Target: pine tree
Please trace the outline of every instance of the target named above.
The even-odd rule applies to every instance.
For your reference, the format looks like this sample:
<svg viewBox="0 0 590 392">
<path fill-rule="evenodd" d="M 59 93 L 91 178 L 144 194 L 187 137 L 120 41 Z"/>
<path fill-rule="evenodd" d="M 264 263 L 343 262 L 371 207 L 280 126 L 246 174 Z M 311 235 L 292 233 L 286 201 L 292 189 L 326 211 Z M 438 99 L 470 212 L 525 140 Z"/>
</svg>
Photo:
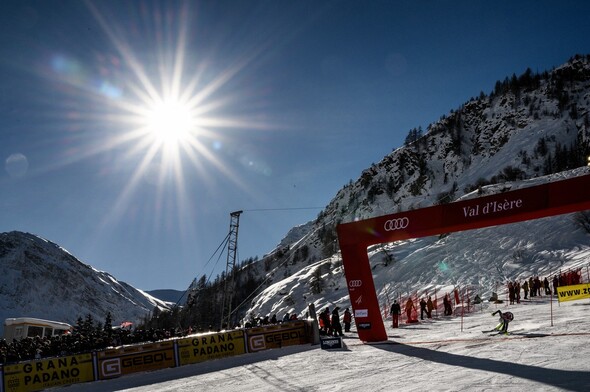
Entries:
<svg viewBox="0 0 590 392">
<path fill-rule="evenodd" d="M 112 336 L 112 331 L 113 333 L 112 326 L 112 316 L 110 312 L 108 312 L 105 318 L 104 329 L 104 331 L 109 338 L 109 340 Z"/>
<path fill-rule="evenodd" d="M 312 294 L 319 294 L 321 293 L 323 288 L 323 284 L 321 276 L 321 265 L 315 268 L 310 279 L 309 283 Z"/>
<path fill-rule="evenodd" d="M 85 319 L 82 326 L 82 333 L 86 335 L 90 335 L 93 329 L 94 320 L 91 314 L 88 314 Z"/>
</svg>

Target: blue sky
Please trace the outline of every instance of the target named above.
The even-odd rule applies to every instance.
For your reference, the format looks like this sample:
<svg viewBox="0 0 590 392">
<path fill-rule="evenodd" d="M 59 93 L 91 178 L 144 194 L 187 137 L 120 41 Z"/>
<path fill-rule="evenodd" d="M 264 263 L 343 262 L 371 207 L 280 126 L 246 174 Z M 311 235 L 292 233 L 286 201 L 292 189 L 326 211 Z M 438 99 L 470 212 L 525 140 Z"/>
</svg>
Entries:
<svg viewBox="0 0 590 392">
<path fill-rule="evenodd" d="M 345 184 L 402 144 L 410 128 L 426 126 L 481 92 L 489 93 L 497 80 L 532 69 L 541 72 L 562 64 L 575 54 L 590 54 L 590 3 L 583 1 L 280 1 L 193 1 L 189 2 L 125 1 L 3 1 L 0 5 L 0 156 L 4 168 L 0 173 L 0 233 L 15 230 L 30 232 L 56 242 L 87 263 L 141 289 L 186 288 L 193 278 L 225 270 L 225 255 L 208 262 L 229 231 L 230 212 L 242 209 L 238 242 L 238 259 L 265 255 L 294 226 L 312 220 Z M 156 133 L 162 122 L 184 129 L 174 140 Z M 172 113 L 171 119 L 160 114 L 162 106 Z"/>
</svg>

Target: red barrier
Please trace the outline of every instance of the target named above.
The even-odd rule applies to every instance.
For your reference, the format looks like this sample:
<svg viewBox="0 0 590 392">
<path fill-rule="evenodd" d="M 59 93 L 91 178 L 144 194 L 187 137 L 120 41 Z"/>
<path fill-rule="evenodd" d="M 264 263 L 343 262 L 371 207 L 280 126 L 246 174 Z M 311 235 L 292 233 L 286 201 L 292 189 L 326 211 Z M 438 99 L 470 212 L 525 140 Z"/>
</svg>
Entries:
<svg viewBox="0 0 590 392">
<path fill-rule="evenodd" d="M 394 214 L 338 225 L 337 230 L 350 299 L 353 309 L 359 337 L 364 342 L 375 342 L 388 340 L 381 315 L 367 252 L 367 247 L 376 244 L 499 225 L 540 218 L 590 209 L 590 174 L 577 177 L 483 197 Z"/>
</svg>

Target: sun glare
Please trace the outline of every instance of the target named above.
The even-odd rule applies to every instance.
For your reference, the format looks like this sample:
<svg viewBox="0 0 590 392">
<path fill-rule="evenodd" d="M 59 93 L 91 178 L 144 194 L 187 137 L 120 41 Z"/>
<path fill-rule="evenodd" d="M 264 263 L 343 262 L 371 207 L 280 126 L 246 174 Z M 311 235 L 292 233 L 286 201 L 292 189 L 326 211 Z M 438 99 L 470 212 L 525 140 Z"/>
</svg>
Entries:
<svg viewBox="0 0 590 392">
<path fill-rule="evenodd" d="M 252 51 L 225 66 L 219 61 L 195 54 L 190 28 L 191 2 L 182 2 L 180 8 L 168 7 L 166 19 L 161 16 L 159 7 L 142 9 L 141 17 L 146 16 L 145 30 L 141 42 L 135 42 L 134 36 L 122 33 L 125 29 L 112 21 L 107 11 L 101 12 L 96 2 L 86 2 L 88 7 L 113 47 L 112 54 L 102 56 L 106 65 L 100 70 L 105 80 L 99 93 L 90 97 L 97 100 L 106 108 L 104 119 L 113 125 L 110 137 L 94 145 L 87 151 L 83 151 L 77 159 L 111 150 L 124 152 L 121 161 L 132 165 L 129 178 L 121 190 L 109 214 L 105 215 L 102 228 L 122 218 L 143 195 L 154 200 L 153 220 L 159 221 L 172 215 L 167 213 L 175 210 L 179 220 L 191 226 L 192 222 L 186 221 L 196 190 L 201 187 L 214 186 L 220 172 L 223 179 L 248 192 L 254 192 L 243 178 L 233 171 L 233 163 L 228 165 L 228 159 L 243 164 L 253 162 L 232 143 L 238 129 L 267 129 L 268 125 L 246 114 L 238 117 L 232 113 L 236 102 L 241 100 L 240 91 L 229 87 L 263 51 L 263 47 Z M 76 61 L 67 62 L 60 58 L 54 65 L 64 82 L 78 87 L 80 76 L 73 72 L 80 67 Z M 143 50 L 143 42 L 153 44 L 154 50 L 147 53 Z M 136 44 L 140 49 L 139 53 L 134 50 Z M 240 107 L 237 113 L 245 113 Z M 123 165 L 121 170 L 127 170 L 127 166 Z"/>
<path fill-rule="evenodd" d="M 159 102 L 149 109 L 145 117 L 146 127 L 150 135 L 153 136 L 156 142 L 168 147 L 175 147 L 186 142 L 195 126 L 195 121 L 194 116 L 190 108 L 181 102 L 174 100 Z"/>
</svg>

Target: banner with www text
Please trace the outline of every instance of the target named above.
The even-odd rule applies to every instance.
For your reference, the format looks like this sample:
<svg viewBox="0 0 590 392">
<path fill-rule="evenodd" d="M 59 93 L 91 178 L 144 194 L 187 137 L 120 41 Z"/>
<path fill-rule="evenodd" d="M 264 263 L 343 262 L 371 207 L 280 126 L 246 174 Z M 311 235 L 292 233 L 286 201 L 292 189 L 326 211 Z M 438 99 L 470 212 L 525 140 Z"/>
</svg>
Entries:
<svg viewBox="0 0 590 392">
<path fill-rule="evenodd" d="M 581 284 L 565 286 L 561 286 L 557 287 L 558 298 L 559 302 L 577 300 L 590 298 L 590 283 L 584 283 L 586 284 Z"/>
</svg>

